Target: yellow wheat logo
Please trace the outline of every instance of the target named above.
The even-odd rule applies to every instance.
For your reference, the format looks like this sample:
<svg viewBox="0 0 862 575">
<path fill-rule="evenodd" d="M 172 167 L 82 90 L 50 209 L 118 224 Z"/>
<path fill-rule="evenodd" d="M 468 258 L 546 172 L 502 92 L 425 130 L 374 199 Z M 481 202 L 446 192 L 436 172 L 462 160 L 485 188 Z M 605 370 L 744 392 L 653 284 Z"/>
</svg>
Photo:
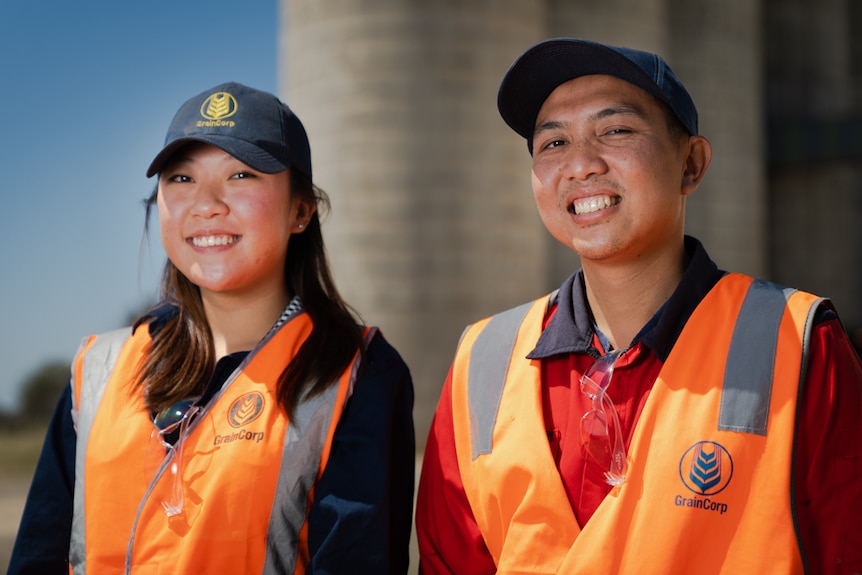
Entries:
<svg viewBox="0 0 862 575">
<path fill-rule="evenodd" d="M 211 95 L 203 102 L 200 112 L 201 116 L 210 120 L 220 120 L 232 116 L 236 113 L 238 105 L 236 100 L 229 92 L 218 92 Z"/>
<path fill-rule="evenodd" d="M 237 398 L 231 405 L 228 411 L 228 420 L 232 427 L 240 427 L 249 423 L 259 417 L 263 410 L 264 404 L 264 398 L 259 392 L 252 392 Z"/>
</svg>

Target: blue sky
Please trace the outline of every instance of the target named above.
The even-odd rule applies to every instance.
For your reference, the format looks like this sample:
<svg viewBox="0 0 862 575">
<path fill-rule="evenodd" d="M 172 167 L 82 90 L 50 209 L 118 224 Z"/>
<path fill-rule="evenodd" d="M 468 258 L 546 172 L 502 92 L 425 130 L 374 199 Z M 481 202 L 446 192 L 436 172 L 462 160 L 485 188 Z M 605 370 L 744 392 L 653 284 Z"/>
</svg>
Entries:
<svg viewBox="0 0 862 575">
<path fill-rule="evenodd" d="M 0 171 L 2 175 L 0 226 L 6 239 L 0 248 L 0 313 L 5 327 L 0 333 L 0 408 L 11 409 L 17 406 L 22 381 L 42 364 L 53 359 L 70 360 L 83 336 L 121 326 L 131 314 L 156 297 L 164 255 L 158 242 L 157 219 L 151 221 L 151 240 L 144 243 L 144 200 L 155 183 L 145 177 L 145 169 L 160 147 L 172 115 L 185 99 L 224 81 L 233 80 L 275 93 L 277 89 L 278 0 L 242 2 L 215 0 L 129 2 L 114 0 L 0 0 Z"/>
</svg>

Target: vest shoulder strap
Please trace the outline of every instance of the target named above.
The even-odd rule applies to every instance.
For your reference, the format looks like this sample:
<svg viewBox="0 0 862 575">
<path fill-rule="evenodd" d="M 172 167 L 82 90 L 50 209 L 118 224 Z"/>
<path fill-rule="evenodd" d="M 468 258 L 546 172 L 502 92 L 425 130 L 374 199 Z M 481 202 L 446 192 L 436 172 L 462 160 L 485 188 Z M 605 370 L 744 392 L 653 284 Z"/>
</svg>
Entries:
<svg viewBox="0 0 862 575">
<path fill-rule="evenodd" d="M 517 337 L 524 319 L 533 307 L 549 299 L 545 298 L 524 304 L 491 317 L 486 325 L 473 344 L 468 367 L 468 404 L 472 415 L 471 434 L 472 456 L 474 460 L 480 455 L 490 453 L 492 449 L 492 437 L 507 375 Z"/>
<path fill-rule="evenodd" d="M 121 350 L 131 334 L 131 327 L 126 327 L 84 339 L 73 362 L 72 391 L 73 406 L 72 415 L 77 435 L 75 490 L 74 488 L 72 527 L 70 542 L 70 564 L 76 567 L 76 572 L 83 571 L 86 553 L 83 479 L 77 470 L 84 470 L 86 448 L 96 411 L 103 396 L 107 383 Z"/>
<path fill-rule="evenodd" d="M 125 327 L 101 334 L 84 340 L 74 360 L 75 365 L 80 362 L 80 369 L 74 368 L 73 373 L 73 384 L 77 389 L 78 393 L 73 393 L 73 399 L 75 410 L 78 414 L 93 414 L 100 401 L 106 384 L 121 351 L 125 343 L 131 335 L 131 328 Z M 79 376 L 80 380 L 76 381 Z"/>
<path fill-rule="evenodd" d="M 789 301 L 798 290 L 762 280 L 754 280 L 749 285 L 734 327 L 726 362 L 720 407 L 718 429 L 766 435 L 769 409 L 779 336 L 779 328 Z M 821 299 L 817 299 L 807 308 L 803 336 L 802 378 L 804 376 L 813 315 Z"/>
</svg>

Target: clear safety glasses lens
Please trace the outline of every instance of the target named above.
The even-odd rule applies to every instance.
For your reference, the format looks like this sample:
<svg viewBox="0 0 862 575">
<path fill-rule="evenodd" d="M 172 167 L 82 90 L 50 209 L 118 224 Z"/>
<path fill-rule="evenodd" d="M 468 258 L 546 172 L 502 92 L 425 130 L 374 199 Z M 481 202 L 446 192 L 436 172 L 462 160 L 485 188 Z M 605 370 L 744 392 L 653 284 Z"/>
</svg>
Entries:
<svg viewBox="0 0 862 575">
<path fill-rule="evenodd" d="M 627 468 L 627 464 L 625 448 L 621 433 L 618 414 L 612 402 L 606 393 L 611 381 L 618 352 L 612 352 L 605 356 L 598 358 L 580 380 L 581 391 L 592 401 L 592 406 L 581 418 L 580 437 L 583 450 L 590 458 L 603 469 L 606 482 L 612 486 L 624 484 Z"/>
</svg>

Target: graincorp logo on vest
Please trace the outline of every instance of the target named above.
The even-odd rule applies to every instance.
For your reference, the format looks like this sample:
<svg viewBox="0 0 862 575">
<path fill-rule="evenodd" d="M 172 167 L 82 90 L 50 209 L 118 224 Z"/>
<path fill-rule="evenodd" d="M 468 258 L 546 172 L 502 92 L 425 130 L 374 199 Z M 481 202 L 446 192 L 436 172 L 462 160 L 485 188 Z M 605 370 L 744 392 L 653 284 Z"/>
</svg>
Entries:
<svg viewBox="0 0 862 575">
<path fill-rule="evenodd" d="M 728 509 L 728 504 L 714 501 L 707 497 L 702 499 L 695 497 L 685 497 L 681 495 L 676 495 L 674 502 L 677 507 L 688 507 L 710 511 L 716 511 L 723 515 Z"/>
<path fill-rule="evenodd" d="M 249 424 L 260 416 L 264 410 L 265 402 L 263 395 L 258 392 L 250 392 L 235 399 L 229 408 L 227 416 L 228 422 L 232 427 L 239 428 Z"/>
<path fill-rule="evenodd" d="M 226 435 L 216 435 L 213 442 L 213 445 L 219 445 L 236 441 L 248 441 L 261 442 L 265 437 L 265 431 L 253 432 L 243 429 L 242 430 Z"/>
<path fill-rule="evenodd" d="M 730 483 L 733 473 L 733 462 L 728 450 L 721 445 L 711 441 L 700 441 L 688 448 L 680 459 L 679 468 L 679 475 L 683 485 L 696 495 L 687 497 L 682 495 L 676 495 L 673 502 L 677 506 L 716 512 L 723 514 L 728 511 L 728 504 L 714 500 L 709 496 L 713 496 L 724 490 Z"/>
<path fill-rule="evenodd" d="M 227 412 L 227 421 L 233 428 L 242 428 L 237 431 L 224 435 L 216 435 L 212 445 L 220 445 L 237 441 L 252 441 L 256 443 L 262 441 L 265 437 L 265 431 L 251 432 L 244 427 L 258 418 L 263 413 L 266 401 L 260 392 L 250 392 L 237 397 L 232 403 Z"/>
</svg>

